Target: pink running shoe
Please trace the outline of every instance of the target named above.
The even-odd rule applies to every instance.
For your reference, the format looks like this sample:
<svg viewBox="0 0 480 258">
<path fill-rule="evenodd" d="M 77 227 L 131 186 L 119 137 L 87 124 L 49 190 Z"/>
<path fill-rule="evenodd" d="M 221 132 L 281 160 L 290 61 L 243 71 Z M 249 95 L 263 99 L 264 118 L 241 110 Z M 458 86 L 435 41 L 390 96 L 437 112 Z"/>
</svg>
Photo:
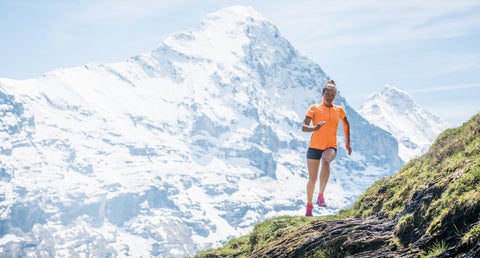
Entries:
<svg viewBox="0 0 480 258">
<path fill-rule="evenodd" d="M 323 194 L 320 193 L 317 198 L 317 200 L 316 204 L 321 207 L 326 207 L 326 205 Z"/>
<path fill-rule="evenodd" d="M 313 204 L 307 204 L 307 206 L 305 216 L 310 217 L 314 216 L 313 215 L 312 212 L 313 208 Z"/>
</svg>

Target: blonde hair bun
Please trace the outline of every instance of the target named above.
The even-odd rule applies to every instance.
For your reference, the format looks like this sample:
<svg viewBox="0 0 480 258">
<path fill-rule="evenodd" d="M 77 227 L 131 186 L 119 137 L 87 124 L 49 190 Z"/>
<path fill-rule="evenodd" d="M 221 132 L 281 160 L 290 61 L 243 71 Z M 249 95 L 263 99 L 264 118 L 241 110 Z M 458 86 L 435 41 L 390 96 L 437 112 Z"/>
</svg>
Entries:
<svg viewBox="0 0 480 258">
<path fill-rule="evenodd" d="M 332 84 L 336 86 L 336 84 L 334 80 L 331 79 L 329 80 L 324 84 Z"/>
<path fill-rule="evenodd" d="M 322 92 L 325 92 L 326 89 L 331 89 L 335 91 L 335 95 L 337 92 L 337 90 L 336 85 L 334 81 L 335 80 L 329 80 L 324 84 Z"/>
</svg>

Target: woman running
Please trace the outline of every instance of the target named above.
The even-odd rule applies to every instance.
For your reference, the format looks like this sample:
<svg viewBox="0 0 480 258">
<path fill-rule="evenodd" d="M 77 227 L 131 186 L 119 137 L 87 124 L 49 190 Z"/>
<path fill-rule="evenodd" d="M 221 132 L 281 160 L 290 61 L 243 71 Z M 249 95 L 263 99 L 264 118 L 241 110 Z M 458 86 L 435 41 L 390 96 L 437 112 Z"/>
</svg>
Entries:
<svg viewBox="0 0 480 258">
<path fill-rule="evenodd" d="M 325 199 L 323 195 L 327 184 L 330 173 L 330 164 L 335 158 L 337 151 L 337 140 L 336 136 L 339 120 L 342 119 L 346 142 L 345 146 L 350 156 L 352 150 L 350 144 L 350 134 L 349 123 L 346 116 L 345 110 L 341 107 L 333 104 L 335 98 L 337 93 L 336 85 L 333 80 L 329 80 L 324 84 L 322 92 L 323 102 L 320 104 L 314 104 L 307 111 L 302 127 L 302 132 L 313 132 L 307 153 L 307 161 L 309 176 L 307 187 L 307 206 L 305 216 L 312 216 L 313 205 L 312 202 L 316 181 L 317 181 L 319 168 L 321 163 L 320 183 L 319 194 L 317 198 L 316 204 L 321 207 L 326 207 Z M 313 125 L 310 125 L 311 121 Z"/>
</svg>

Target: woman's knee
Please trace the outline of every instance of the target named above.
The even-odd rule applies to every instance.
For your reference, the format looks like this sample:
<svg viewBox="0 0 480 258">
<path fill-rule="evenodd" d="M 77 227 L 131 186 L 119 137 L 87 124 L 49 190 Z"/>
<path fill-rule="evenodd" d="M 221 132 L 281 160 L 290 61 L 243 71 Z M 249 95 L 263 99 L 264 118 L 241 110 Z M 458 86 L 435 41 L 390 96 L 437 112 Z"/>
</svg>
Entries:
<svg viewBox="0 0 480 258">
<path fill-rule="evenodd" d="M 315 184 L 317 180 L 318 176 L 317 177 L 311 176 L 309 176 L 308 181 L 309 184 Z"/>
<path fill-rule="evenodd" d="M 322 159 L 322 166 L 329 166 L 331 162 L 331 160 L 326 159 Z"/>
</svg>

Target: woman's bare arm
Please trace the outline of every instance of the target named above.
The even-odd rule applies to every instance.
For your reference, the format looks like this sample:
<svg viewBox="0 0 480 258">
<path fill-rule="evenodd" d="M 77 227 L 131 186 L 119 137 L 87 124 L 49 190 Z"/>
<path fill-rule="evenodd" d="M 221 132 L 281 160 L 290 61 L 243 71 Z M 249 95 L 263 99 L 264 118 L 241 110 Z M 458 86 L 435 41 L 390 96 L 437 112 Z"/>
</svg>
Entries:
<svg viewBox="0 0 480 258">
<path fill-rule="evenodd" d="M 307 116 L 306 116 L 303 122 L 302 127 L 302 131 L 305 132 L 311 132 L 319 130 L 321 126 L 323 126 L 324 123 L 325 125 L 325 121 L 323 121 L 319 122 L 316 126 L 310 126 L 311 120 L 311 118 Z"/>
</svg>

